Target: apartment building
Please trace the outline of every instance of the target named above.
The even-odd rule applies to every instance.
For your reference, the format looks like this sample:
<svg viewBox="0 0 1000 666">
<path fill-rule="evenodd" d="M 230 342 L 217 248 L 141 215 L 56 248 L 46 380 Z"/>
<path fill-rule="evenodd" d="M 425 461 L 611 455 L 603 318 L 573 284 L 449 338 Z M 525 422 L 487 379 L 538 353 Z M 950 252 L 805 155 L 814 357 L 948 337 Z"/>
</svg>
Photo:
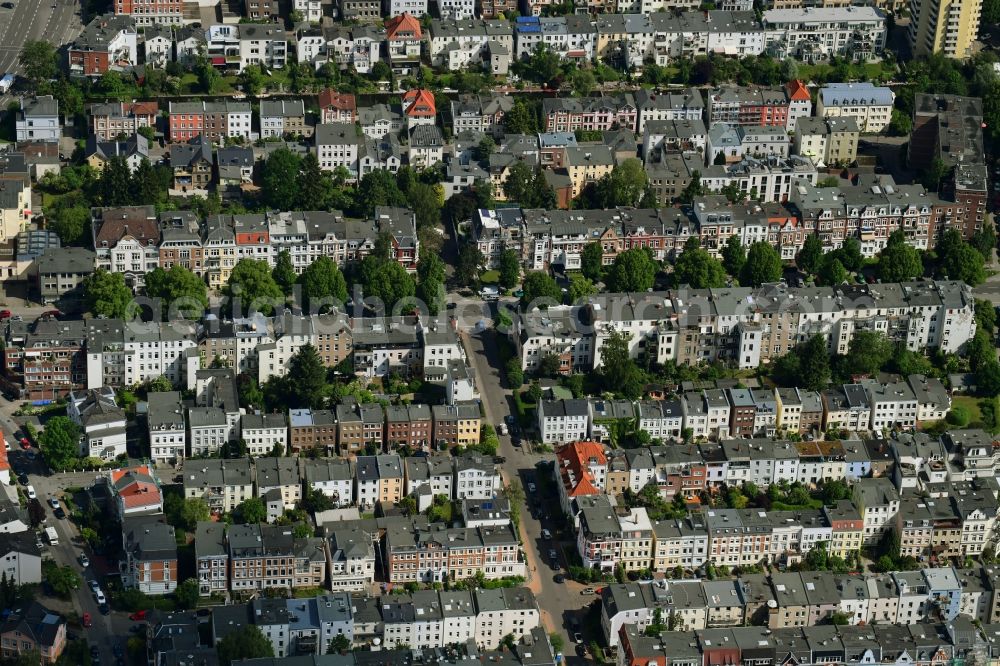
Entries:
<svg viewBox="0 0 1000 666">
<path fill-rule="evenodd" d="M 201 498 L 206 502 L 213 513 L 230 513 L 245 500 L 254 497 L 254 477 L 250 460 L 245 458 L 229 459 L 185 460 L 182 474 L 185 499 Z"/>
<path fill-rule="evenodd" d="M 306 538 L 294 538 L 292 526 L 248 525 L 231 525 L 227 532 L 227 542 L 230 565 L 231 591 L 236 592 L 280 588 L 289 590 L 306 587 L 318 587 L 323 584 L 327 571 L 326 550 L 323 539 L 310 537 Z"/>
</svg>

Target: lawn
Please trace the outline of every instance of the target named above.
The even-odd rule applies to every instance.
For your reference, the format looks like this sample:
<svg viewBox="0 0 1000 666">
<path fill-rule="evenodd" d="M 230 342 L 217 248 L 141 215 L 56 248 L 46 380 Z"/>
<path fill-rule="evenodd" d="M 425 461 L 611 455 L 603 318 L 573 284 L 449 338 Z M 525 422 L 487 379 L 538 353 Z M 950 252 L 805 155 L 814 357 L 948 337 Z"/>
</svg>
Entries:
<svg viewBox="0 0 1000 666">
<path fill-rule="evenodd" d="M 486 284 L 496 284 L 499 280 L 499 271 L 495 270 L 490 270 L 482 273 L 479 279 L 481 283 Z"/>
<path fill-rule="evenodd" d="M 967 411 L 970 418 L 970 422 L 982 422 L 982 415 L 979 404 L 981 399 L 973 396 L 952 396 L 952 406 L 963 406 Z"/>
</svg>

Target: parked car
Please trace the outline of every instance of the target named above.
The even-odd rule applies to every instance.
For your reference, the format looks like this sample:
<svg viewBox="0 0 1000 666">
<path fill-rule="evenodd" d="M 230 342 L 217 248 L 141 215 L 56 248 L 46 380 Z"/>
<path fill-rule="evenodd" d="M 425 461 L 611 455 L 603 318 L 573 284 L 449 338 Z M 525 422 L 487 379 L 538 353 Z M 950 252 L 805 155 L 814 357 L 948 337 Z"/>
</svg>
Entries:
<svg viewBox="0 0 1000 666">
<path fill-rule="evenodd" d="M 560 584 L 564 583 L 565 579 L 564 575 L 560 573 L 555 576 L 554 580 L 555 582 Z"/>
<path fill-rule="evenodd" d="M 550 559 L 550 560 L 557 561 L 558 559 L 558 554 L 556 550 L 554 549 L 550 549 L 548 554 Z"/>
<path fill-rule="evenodd" d="M 11 317 L 12 315 L 11 311 L 8 309 L 2 309 L 4 310 L 0 310 L 0 319 L 7 319 Z"/>
<path fill-rule="evenodd" d="M 582 634 L 579 632 L 575 632 L 573 635 L 574 642 L 577 643 L 582 643 L 583 641 Z"/>
<path fill-rule="evenodd" d="M 18 481 L 21 485 L 25 485 L 26 487 L 29 483 L 29 480 L 27 476 L 27 475 L 22 472 L 22 473 L 18 475 Z"/>
<path fill-rule="evenodd" d="M 140 610 L 129 615 L 129 619 L 133 621 L 138 621 L 145 620 L 147 616 L 148 610 Z"/>
<path fill-rule="evenodd" d="M 528 486 L 528 491 L 532 493 L 536 492 L 537 488 L 535 484 L 529 481 Z"/>
<path fill-rule="evenodd" d="M 92 617 L 90 613 L 84 613 L 82 617 L 82 624 L 84 628 L 88 628 L 92 626 Z"/>
<path fill-rule="evenodd" d="M 94 592 L 95 599 L 99 605 L 107 602 L 106 596 L 100 588 L 97 588 Z"/>
<path fill-rule="evenodd" d="M 65 511 L 60 507 L 55 509 L 53 513 L 56 518 L 61 520 L 65 519 L 66 515 Z"/>
<path fill-rule="evenodd" d="M 100 588 L 98 581 L 93 579 L 88 581 L 88 585 L 93 593 L 99 592 Z"/>
<path fill-rule="evenodd" d="M 594 594 L 595 590 L 589 587 L 582 590 L 581 591 L 581 595 L 590 595 Z"/>
<path fill-rule="evenodd" d="M 37 495 L 33 486 L 29 484 L 26 487 L 26 494 L 29 499 L 36 499 Z"/>
<path fill-rule="evenodd" d="M 90 567 L 90 561 L 86 554 L 81 553 L 78 558 L 80 565 L 84 568 Z"/>
<path fill-rule="evenodd" d="M 54 498 L 49 498 L 49 502 L 50 506 L 54 509 L 56 509 L 60 508 L 60 503 L 58 499 Z"/>
<path fill-rule="evenodd" d="M 542 538 L 547 540 L 551 540 L 552 536 L 550 531 L 547 529 L 542 529 L 541 534 L 542 534 Z"/>
</svg>

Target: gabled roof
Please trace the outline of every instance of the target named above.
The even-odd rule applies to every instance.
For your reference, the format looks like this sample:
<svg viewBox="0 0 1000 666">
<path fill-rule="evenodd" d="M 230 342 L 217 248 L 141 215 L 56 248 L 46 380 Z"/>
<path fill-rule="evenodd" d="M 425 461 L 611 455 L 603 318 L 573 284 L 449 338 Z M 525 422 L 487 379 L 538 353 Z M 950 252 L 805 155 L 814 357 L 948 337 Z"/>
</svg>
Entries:
<svg viewBox="0 0 1000 666">
<path fill-rule="evenodd" d="M 386 32 L 388 39 L 420 39 L 422 35 L 421 27 L 419 21 L 414 17 L 408 13 L 403 14 L 386 20 Z"/>
<path fill-rule="evenodd" d="M 404 113 L 408 118 L 436 118 L 436 105 L 433 93 L 425 89 L 415 89 L 406 92 L 402 97 Z"/>
<path fill-rule="evenodd" d="M 599 490 L 596 486 L 596 482 L 590 470 L 590 464 L 593 462 L 600 466 L 607 466 L 607 461 L 603 445 L 595 442 L 576 442 L 566 446 L 557 453 L 557 461 L 560 472 L 561 480 L 569 497 L 599 494 Z"/>
<path fill-rule="evenodd" d="M 17 632 L 24 637 L 30 637 L 37 645 L 51 648 L 56 644 L 60 628 L 65 626 L 65 619 L 33 600 L 24 612 L 16 611 L 10 614 L 0 627 L 0 634 L 5 634 Z"/>
</svg>

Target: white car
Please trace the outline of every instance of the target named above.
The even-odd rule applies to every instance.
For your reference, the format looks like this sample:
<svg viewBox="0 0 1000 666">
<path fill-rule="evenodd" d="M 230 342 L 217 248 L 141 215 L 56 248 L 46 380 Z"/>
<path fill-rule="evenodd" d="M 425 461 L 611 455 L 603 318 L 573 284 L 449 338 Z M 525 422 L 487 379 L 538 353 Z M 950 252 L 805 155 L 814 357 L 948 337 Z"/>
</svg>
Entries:
<svg viewBox="0 0 1000 666">
<path fill-rule="evenodd" d="M 94 592 L 95 599 L 98 605 L 102 605 L 106 603 L 106 598 L 103 592 L 99 587 Z"/>
<path fill-rule="evenodd" d="M 543 529 L 541 533 L 544 540 L 551 540 L 552 536 L 550 531 L 547 529 Z"/>
<path fill-rule="evenodd" d="M 99 583 L 95 580 L 90 580 L 89 579 L 88 584 L 93 593 L 95 593 L 95 594 L 100 591 Z"/>
<path fill-rule="evenodd" d="M 58 499 L 54 498 L 50 498 L 49 501 L 50 504 L 53 509 L 57 509 L 60 508 L 60 503 Z"/>
<path fill-rule="evenodd" d="M 536 493 L 536 485 L 533 483 L 528 483 L 528 491 L 532 493 Z"/>
<path fill-rule="evenodd" d="M 26 487 L 27 498 L 31 499 L 36 499 L 37 495 L 32 485 L 28 484 Z"/>
</svg>

